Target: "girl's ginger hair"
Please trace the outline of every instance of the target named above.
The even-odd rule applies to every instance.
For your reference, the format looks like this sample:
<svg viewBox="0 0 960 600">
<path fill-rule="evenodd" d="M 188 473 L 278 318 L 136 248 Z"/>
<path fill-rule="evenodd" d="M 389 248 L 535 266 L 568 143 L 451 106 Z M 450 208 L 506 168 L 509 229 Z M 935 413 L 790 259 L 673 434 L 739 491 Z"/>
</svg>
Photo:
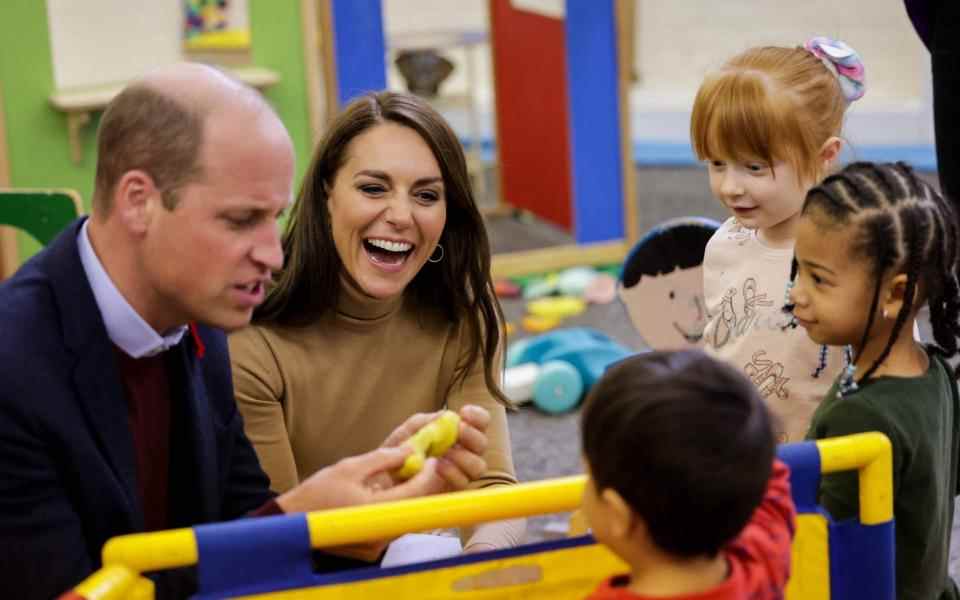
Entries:
<svg viewBox="0 0 960 600">
<path fill-rule="evenodd" d="M 820 150 L 830 137 L 841 135 L 843 117 L 847 104 L 835 75 L 814 55 L 802 47 L 760 47 L 750 49 L 732 58 L 719 70 L 707 76 L 697 92 L 691 119 L 691 141 L 699 160 L 761 160 L 772 167 L 776 161 L 786 161 L 794 168 L 800 181 L 817 181 L 823 176 Z"/>
</svg>

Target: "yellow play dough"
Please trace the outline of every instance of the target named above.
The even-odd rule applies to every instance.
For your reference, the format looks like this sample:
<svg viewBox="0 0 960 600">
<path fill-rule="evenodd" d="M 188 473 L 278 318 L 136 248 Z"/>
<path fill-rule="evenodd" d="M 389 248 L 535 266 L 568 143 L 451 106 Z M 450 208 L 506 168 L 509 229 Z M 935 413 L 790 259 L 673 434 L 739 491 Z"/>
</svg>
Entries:
<svg viewBox="0 0 960 600">
<path fill-rule="evenodd" d="M 406 443 L 413 448 L 413 452 L 407 457 L 403 465 L 395 474 L 399 479 L 407 479 L 417 474 L 422 468 L 427 457 L 439 457 L 446 453 L 456 442 L 458 437 L 460 418 L 457 413 L 450 411 L 444 411 L 440 416 L 423 427 L 410 437 Z"/>
</svg>

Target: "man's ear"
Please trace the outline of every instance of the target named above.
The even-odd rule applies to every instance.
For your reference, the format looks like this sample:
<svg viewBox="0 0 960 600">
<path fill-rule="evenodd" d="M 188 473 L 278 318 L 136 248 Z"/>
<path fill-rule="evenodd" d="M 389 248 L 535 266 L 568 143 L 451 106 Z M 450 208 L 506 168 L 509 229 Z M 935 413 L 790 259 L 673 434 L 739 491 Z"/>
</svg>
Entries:
<svg viewBox="0 0 960 600">
<path fill-rule="evenodd" d="M 618 539 L 627 539 L 633 535 L 637 527 L 642 526 L 642 521 L 636 516 L 631 508 L 618 492 L 611 488 L 605 488 L 600 495 L 600 499 L 606 506 L 609 519 L 608 522 L 608 530 L 612 536 Z"/>
<path fill-rule="evenodd" d="M 153 211 L 161 200 L 159 191 L 150 175 L 142 170 L 136 169 L 124 173 L 115 185 L 112 201 L 111 211 L 127 228 L 130 232 L 141 235 L 146 232 Z"/>
</svg>

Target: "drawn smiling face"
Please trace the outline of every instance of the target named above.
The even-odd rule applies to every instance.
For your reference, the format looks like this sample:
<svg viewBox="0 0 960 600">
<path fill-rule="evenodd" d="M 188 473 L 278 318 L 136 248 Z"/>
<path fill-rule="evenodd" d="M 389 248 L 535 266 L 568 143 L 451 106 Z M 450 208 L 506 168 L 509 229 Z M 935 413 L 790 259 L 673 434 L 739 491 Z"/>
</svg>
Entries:
<svg viewBox="0 0 960 600">
<path fill-rule="evenodd" d="M 643 275 L 634 286 L 627 288 L 621 285 L 618 293 L 634 326 L 650 347 L 657 350 L 671 350 L 687 348 L 700 345 L 707 317 L 703 302 L 701 266 L 684 269 L 678 268 L 667 274 L 657 276 Z"/>
<path fill-rule="evenodd" d="M 698 314 L 697 320 L 692 330 L 688 330 L 676 321 L 671 322 L 674 328 L 690 345 L 696 345 L 702 340 L 704 327 L 706 323 L 706 312 L 704 309 L 703 300 L 701 295 L 696 295 L 690 299 L 695 306 Z"/>
</svg>

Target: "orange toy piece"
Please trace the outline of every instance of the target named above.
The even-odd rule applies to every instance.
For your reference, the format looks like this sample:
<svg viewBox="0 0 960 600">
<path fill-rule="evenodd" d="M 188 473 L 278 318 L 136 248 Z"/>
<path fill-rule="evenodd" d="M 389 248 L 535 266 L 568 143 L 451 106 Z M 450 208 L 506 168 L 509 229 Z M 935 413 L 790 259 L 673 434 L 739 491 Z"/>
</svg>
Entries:
<svg viewBox="0 0 960 600">
<path fill-rule="evenodd" d="M 525 330 L 535 333 L 539 333 L 551 330 L 559 325 L 562 319 L 556 317 L 533 315 L 527 315 L 522 319 L 522 324 Z"/>
</svg>

